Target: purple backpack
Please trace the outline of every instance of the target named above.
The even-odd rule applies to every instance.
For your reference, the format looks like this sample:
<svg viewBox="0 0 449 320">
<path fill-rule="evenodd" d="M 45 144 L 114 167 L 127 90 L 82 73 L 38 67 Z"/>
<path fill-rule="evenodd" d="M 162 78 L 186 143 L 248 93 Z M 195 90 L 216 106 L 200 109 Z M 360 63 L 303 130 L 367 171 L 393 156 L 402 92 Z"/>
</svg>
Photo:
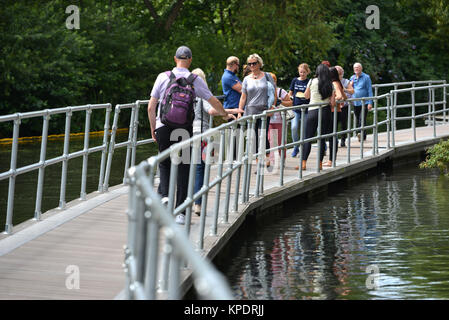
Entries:
<svg viewBox="0 0 449 320">
<path fill-rule="evenodd" d="M 196 96 L 194 90 L 193 83 L 198 76 L 194 74 L 190 74 L 188 78 L 180 77 L 178 78 L 170 71 L 165 72 L 169 78 L 169 82 L 165 91 L 163 99 L 160 105 L 160 118 L 162 123 L 168 126 L 176 128 L 185 128 L 192 126 L 194 118 L 194 105 Z"/>
</svg>

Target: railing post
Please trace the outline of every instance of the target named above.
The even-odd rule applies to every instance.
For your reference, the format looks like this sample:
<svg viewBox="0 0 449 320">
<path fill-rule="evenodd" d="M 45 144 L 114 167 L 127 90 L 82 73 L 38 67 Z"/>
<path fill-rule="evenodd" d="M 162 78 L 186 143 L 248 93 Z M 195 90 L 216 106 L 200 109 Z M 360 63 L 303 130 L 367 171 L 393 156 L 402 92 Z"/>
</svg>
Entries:
<svg viewBox="0 0 449 320">
<path fill-rule="evenodd" d="M 191 163 L 190 163 L 187 193 L 187 197 L 186 201 L 190 201 L 193 199 L 196 176 L 197 167 L 201 162 L 201 138 L 193 141 L 191 156 Z M 189 236 L 190 232 L 192 212 L 192 205 L 189 205 L 186 209 L 186 215 L 185 224 L 186 234 Z"/>
<path fill-rule="evenodd" d="M 373 120 L 375 124 L 375 126 L 373 130 L 373 155 L 378 154 L 378 128 L 377 124 L 378 120 L 378 116 L 377 112 L 378 106 L 378 88 L 376 85 L 375 90 L 375 98 L 373 101 L 374 114 L 373 115 Z"/>
<path fill-rule="evenodd" d="M 396 123 L 395 116 L 396 105 L 395 103 L 396 99 L 394 98 L 396 94 L 393 90 L 393 96 L 392 100 L 390 113 L 391 119 L 391 130 L 392 136 L 391 140 L 393 149 L 395 146 L 395 121 Z"/>
<path fill-rule="evenodd" d="M 66 202 L 66 185 L 67 181 L 68 161 L 70 137 L 70 131 L 71 123 L 72 109 L 70 106 L 66 114 L 65 130 L 63 155 L 64 159 L 62 165 L 61 186 L 60 193 L 60 197 L 59 208 L 64 210 Z"/>
<path fill-rule="evenodd" d="M 362 99 L 361 110 L 361 120 L 360 147 L 360 158 L 363 159 L 364 148 L 365 132 L 365 128 L 364 130 L 365 124 L 365 115 L 367 111 L 365 111 L 365 101 L 366 100 Z"/>
<path fill-rule="evenodd" d="M 136 107 L 135 116 L 134 115 L 133 126 L 133 131 L 132 140 L 131 147 L 132 145 L 131 160 L 131 166 L 134 166 L 136 161 L 137 138 L 139 123 L 140 99 L 135 102 Z"/>
<path fill-rule="evenodd" d="M 171 213 L 174 214 L 175 204 L 176 190 L 178 174 L 179 167 L 181 159 L 178 156 L 180 156 L 180 151 L 174 151 L 178 153 L 177 155 L 172 152 L 170 155 L 171 160 L 170 169 L 169 185 L 168 190 L 168 208 Z"/>
<path fill-rule="evenodd" d="M 394 85 L 394 100 L 393 105 L 394 105 L 392 118 L 393 120 L 393 132 L 396 131 L 397 128 L 396 123 L 396 116 L 397 108 L 396 110 L 397 102 L 397 92 L 398 86 L 396 85 Z"/>
<path fill-rule="evenodd" d="M 437 135 L 436 130 L 436 113 L 435 96 L 435 88 L 432 88 L 432 95 L 431 93 L 432 101 L 432 106 L 433 124 L 433 135 L 435 139 Z"/>
<path fill-rule="evenodd" d="M 137 190 L 135 172 L 135 168 L 131 168 L 132 174 L 129 175 L 128 184 L 129 182 L 128 207 L 127 213 L 128 219 L 128 225 L 127 244 L 125 248 L 125 266 L 124 264 L 126 278 L 125 293 L 128 299 L 134 298 L 133 293 L 131 289 L 131 285 L 133 284 L 133 270 L 131 264 L 131 260 L 134 259 L 135 253 L 135 236 L 137 228 L 136 210 L 137 196 Z"/>
<path fill-rule="evenodd" d="M 205 228 L 207 209 L 208 196 L 209 190 L 207 192 L 202 194 L 201 214 L 200 217 L 200 233 L 199 237 L 198 246 L 199 250 L 203 250 L 204 246 L 204 238 Z M 206 158 L 204 178 L 203 188 L 209 189 L 210 172 L 211 170 L 212 160 L 213 140 L 214 142 L 213 136 L 209 136 L 207 140 L 206 153 Z"/>
<path fill-rule="evenodd" d="M 220 130 L 220 139 L 218 159 L 217 177 L 219 180 L 216 187 L 216 193 L 214 206 L 214 210 L 213 223 L 211 229 L 211 235 L 216 236 L 217 234 L 217 229 L 219 210 L 221 190 L 221 184 L 223 173 L 223 167 L 225 148 L 225 132 L 224 130 Z"/>
<path fill-rule="evenodd" d="M 239 124 L 240 128 L 239 133 L 238 153 L 237 155 L 238 167 L 235 180 L 235 192 L 233 208 L 233 212 L 237 212 L 238 208 L 239 190 L 240 190 L 242 166 L 244 166 L 242 160 L 244 156 L 245 138 L 245 131 L 246 125 L 243 121 Z M 243 191 L 243 186 L 242 189 Z"/>
<path fill-rule="evenodd" d="M 168 299 L 171 300 L 176 300 L 180 299 L 180 294 L 179 290 L 180 282 L 180 274 L 181 260 L 177 252 L 176 246 L 170 240 L 171 254 L 170 270 L 169 275 L 170 275 L 169 284 Z"/>
<path fill-rule="evenodd" d="M 224 223 L 228 223 L 228 214 L 230 202 L 231 186 L 232 181 L 233 165 L 233 161 L 235 154 L 234 152 L 236 140 L 236 132 L 237 128 L 233 125 L 230 129 L 231 132 L 230 137 L 230 147 L 229 151 L 226 156 L 227 158 L 227 173 L 229 173 L 229 176 L 227 178 L 227 183 L 225 196 L 224 209 L 223 218 L 222 222 Z"/>
<path fill-rule="evenodd" d="M 337 136 L 337 130 L 338 132 L 337 125 L 338 127 L 337 119 L 338 109 L 337 111 L 338 106 L 338 102 L 334 108 L 333 119 L 333 133 L 332 140 L 333 148 L 331 157 L 332 161 L 332 167 L 335 168 L 336 166 L 336 150 L 338 141 Z"/>
<path fill-rule="evenodd" d="M 306 121 L 305 118 L 305 108 L 301 108 L 300 110 L 301 114 L 301 120 L 300 137 L 299 156 L 299 163 L 298 178 L 301 179 L 303 178 L 302 159 L 303 159 L 304 151 L 304 139 L 305 134 L 304 130 Z"/>
<path fill-rule="evenodd" d="M 132 147 L 134 132 L 134 119 L 136 112 L 136 108 L 134 103 L 134 107 L 132 107 L 131 115 L 130 120 L 129 130 L 127 144 L 127 151 L 126 156 L 124 174 L 123 181 L 124 185 L 125 183 L 126 172 L 130 166 L 130 160 L 132 151 Z"/>
<path fill-rule="evenodd" d="M 318 111 L 318 126 L 317 131 L 318 133 L 317 138 L 318 136 L 317 145 L 318 150 L 317 155 L 318 155 L 317 158 L 316 162 L 317 164 L 317 173 L 321 172 L 320 171 L 321 153 L 321 145 L 322 143 L 326 143 L 325 140 L 323 142 L 321 137 L 322 135 L 322 107 L 320 104 Z M 324 156 L 323 159 L 324 161 Z"/>
<path fill-rule="evenodd" d="M 416 134 L 416 118 L 415 101 L 415 91 L 413 88 L 411 91 L 412 113 L 412 124 L 411 122 L 413 134 L 413 139 L 416 143 L 417 139 Z M 413 87 L 414 89 L 414 84 Z"/>
<path fill-rule="evenodd" d="M 252 145 L 253 136 L 252 132 L 254 129 L 252 118 L 247 121 L 246 143 L 245 144 L 245 158 L 244 173 L 242 189 L 242 203 L 248 202 L 249 178 L 251 170 L 252 155 L 253 151 L 252 149 L 253 143 Z"/>
<path fill-rule="evenodd" d="M 36 196 L 35 211 L 34 218 L 37 222 L 41 220 L 41 209 L 43 189 L 45 172 L 45 168 L 46 152 L 47 146 L 48 132 L 50 116 L 47 109 L 47 114 L 43 116 L 43 121 L 42 138 L 41 142 L 40 161 L 39 159 L 40 166 L 39 168 L 38 179 Z"/>
<path fill-rule="evenodd" d="M 281 113 L 282 124 L 281 141 L 281 150 L 280 169 L 280 175 L 279 184 L 281 188 L 284 184 L 284 172 L 285 166 L 286 150 L 285 146 L 286 136 L 286 129 L 287 125 L 286 116 L 286 112 L 284 111 L 282 112 Z"/>
<path fill-rule="evenodd" d="M 378 121 L 377 106 L 378 108 L 377 100 L 377 96 L 376 96 L 374 101 L 375 101 L 374 105 L 373 116 L 373 121 L 374 125 L 373 132 L 373 156 L 377 154 L 378 154 Z"/>
<path fill-rule="evenodd" d="M 446 104 L 447 100 L 447 92 L 446 81 L 445 79 L 443 83 L 445 86 L 443 88 L 443 111 L 444 109 L 443 116 L 443 121 L 446 122 L 447 122 Z"/>
<path fill-rule="evenodd" d="M 386 123 L 387 129 L 387 149 L 390 149 L 391 147 L 390 141 L 391 131 L 391 109 L 392 95 L 390 91 L 390 94 L 386 96 L 387 102 L 387 110 L 386 108 L 387 114 L 387 119 Z"/>
<path fill-rule="evenodd" d="M 17 163 L 18 143 L 19 133 L 21 120 L 19 113 L 17 119 L 14 120 L 13 137 L 10 165 L 10 171 L 12 174 L 9 178 L 8 199 L 6 220 L 5 231 L 6 234 L 11 234 L 13 231 L 13 217 L 14 199 L 15 191 L 16 173 Z"/>
<path fill-rule="evenodd" d="M 106 192 L 108 191 L 110 175 L 111 171 L 112 162 L 115 146 L 115 141 L 118 123 L 118 121 L 119 115 L 121 110 L 119 105 L 116 105 L 115 109 L 113 122 L 111 135 L 107 160 L 105 175 L 103 186 L 103 191 Z"/>
<path fill-rule="evenodd" d="M 257 168 L 256 172 L 257 172 L 256 178 L 255 197 L 259 197 L 260 189 L 261 189 L 262 179 L 264 172 L 265 152 L 266 130 L 266 117 L 263 117 L 260 119 L 261 123 L 259 130 L 261 132 L 256 132 L 256 139 L 260 140 L 259 141 L 258 146 L 259 146 L 257 156 Z"/>
<path fill-rule="evenodd" d="M 98 191 L 103 193 L 104 189 L 105 170 L 106 168 L 106 160 L 108 148 L 108 140 L 109 132 L 110 116 L 112 107 L 109 103 L 106 109 L 104 128 L 103 137 L 102 151 L 100 169 L 100 174 L 99 178 Z"/>
<path fill-rule="evenodd" d="M 348 131 L 347 136 L 347 163 L 349 164 L 351 161 L 351 132 L 353 131 Z M 352 130 L 352 127 L 354 127 L 354 122 L 352 122 L 351 121 L 352 105 L 352 101 L 349 101 L 348 104 L 348 117 L 347 130 Z M 351 122 L 352 124 L 352 126 L 351 127 Z"/>
<path fill-rule="evenodd" d="M 156 299 L 157 283 L 157 272 L 159 256 L 159 241 L 160 229 L 157 223 L 156 219 L 148 207 L 145 213 L 145 217 L 147 218 L 148 242 L 146 255 L 145 274 L 145 281 L 144 285 L 145 293 L 148 299 L 152 300 Z"/>
<path fill-rule="evenodd" d="M 84 139 L 83 160 L 82 172 L 81 181 L 81 188 L 80 197 L 82 200 L 86 200 L 86 184 L 88 168 L 88 156 L 90 129 L 90 122 L 92 111 L 91 106 L 89 105 L 87 110 L 86 111 L 85 128 Z"/>
<path fill-rule="evenodd" d="M 428 88 L 428 126 L 432 126 L 431 121 L 432 113 L 431 115 L 432 105 L 432 89 L 430 88 Z M 431 86 L 432 84 L 432 82 L 430 82 L 429 81 L 428 86 Z"/>
</svg>

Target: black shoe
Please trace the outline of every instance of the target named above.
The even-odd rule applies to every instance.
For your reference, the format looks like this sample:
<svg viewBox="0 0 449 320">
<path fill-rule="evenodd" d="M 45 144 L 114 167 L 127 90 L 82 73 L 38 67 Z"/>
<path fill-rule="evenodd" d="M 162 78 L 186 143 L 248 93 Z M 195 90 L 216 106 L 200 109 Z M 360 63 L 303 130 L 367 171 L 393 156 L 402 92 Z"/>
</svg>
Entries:
<svg viewBox="0 0 449 320">
<path fill-rule="evenodd" d="M 345 142 L 345 140 L 341 140 L 341 147 L 346 147 Z"/>
</svg>

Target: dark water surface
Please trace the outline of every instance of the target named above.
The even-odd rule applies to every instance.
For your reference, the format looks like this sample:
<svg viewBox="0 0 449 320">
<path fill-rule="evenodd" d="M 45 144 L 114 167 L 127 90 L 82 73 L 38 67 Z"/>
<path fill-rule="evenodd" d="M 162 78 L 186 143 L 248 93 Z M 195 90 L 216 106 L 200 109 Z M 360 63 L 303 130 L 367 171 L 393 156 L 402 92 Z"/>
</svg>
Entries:
<svg viewBox="0 0 449 320">
<path fill-rule="evenodd" d="M 277 219 L 269 222 L 257 221 L 257 226 L 246 227 L 247 236 L 238 244 L 238 250 L 233 252 L 230 265 L 224 267 L 225 275 L 229 280 L 236 299 L 449 299 L 449 178 L 439 176 L 438 172 L 420 170 L 413 164 L 371 177 L 360 183 L 294 203 L 295 210 L 278 214 Z"/>
</svg>

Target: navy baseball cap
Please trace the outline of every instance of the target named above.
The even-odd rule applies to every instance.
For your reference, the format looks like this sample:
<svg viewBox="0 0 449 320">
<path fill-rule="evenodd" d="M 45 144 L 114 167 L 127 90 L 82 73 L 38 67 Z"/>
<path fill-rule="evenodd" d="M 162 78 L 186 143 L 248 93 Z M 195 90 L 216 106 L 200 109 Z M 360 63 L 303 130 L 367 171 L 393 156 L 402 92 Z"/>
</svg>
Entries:
<svg viewBox="0 0 449 320">
<path fill-rule="evenodd" d="M 192 54 L 191 50 L 187 47 L 186 46 L 182 46 L 178 48 L 176 52 L 176 58 L 181 59 L 188 59 L 192 58 Z"/>
</svg>

